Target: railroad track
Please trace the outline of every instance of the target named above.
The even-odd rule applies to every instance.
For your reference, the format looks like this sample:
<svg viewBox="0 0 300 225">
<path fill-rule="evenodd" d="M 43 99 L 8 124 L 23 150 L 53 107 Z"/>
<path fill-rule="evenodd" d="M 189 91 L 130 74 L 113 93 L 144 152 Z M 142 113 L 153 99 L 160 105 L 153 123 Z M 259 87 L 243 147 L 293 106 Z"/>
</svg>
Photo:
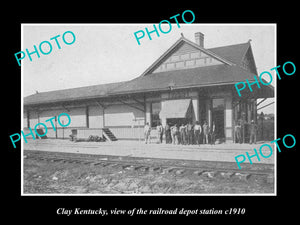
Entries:
<svg viewBox="0 0 300 225">
<path fill-rule="evenodd" d="M 126 171 L 131 170 L 133 171 L 166 174 L 173 174 L 177 176 L 191 174 L 199 176 L 205 176 L 211 178 L 217 177 L 230 178 L 238 178 L 242 180 L 247 180 L 252 176 L 263 176 L 269 184 L 274 182 L 274 170 L 272 165 L 249 165 L 248 168 L 239 170 L 233 167 L 236 167 L 235 163 L 225 162 L 209 162 L 186 160 L 178 160 L 145 158 L 124 156 L 115 156 L 91 155 L 87 154 L 65 153 L 24 150 L 24 158 L 26 159 L 43 160 L 51 162 L 70 163 L 80 164 L 110 168 L 117 168 Z"/>
</svg>

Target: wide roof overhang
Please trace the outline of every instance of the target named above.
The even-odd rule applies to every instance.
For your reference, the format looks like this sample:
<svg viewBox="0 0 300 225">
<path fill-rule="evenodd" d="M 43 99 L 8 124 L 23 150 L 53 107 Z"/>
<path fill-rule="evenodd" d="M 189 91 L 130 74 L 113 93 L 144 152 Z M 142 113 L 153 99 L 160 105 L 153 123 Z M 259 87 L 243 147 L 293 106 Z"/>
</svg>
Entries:
<svg viewBox="0 0 300 225">
<path fill-rule="evenodd" d="M 221 88 L 231 88 L 234 94 L 238 97 L 237 92 L 234 85 L 239 82 L 246 82 L 247 78 L 250 84 L 255 81 L 255 77 L 256 75 L 237 66 L 231 66 L 223 64 L 222 65 L 218 65 L 177 70 L 149 74 L 129 81 L 109 84 L 97 85 L 85 87 L 61 90 L 35 94 L 24 98 L 24 107 L 43 104 L 54 104 L 64 102 L 72 102 L 96 99 L 110 99 L 116 97 L 136 95 L 143 93 L 144 94 L 152 92 L 160 92 L 184 89 L 215 89 L 216 87 Z M 252 93 L 249 89 L 247 83 L 244 90 L 241 91 L 242 97 L 240 98 L 267 98 L 274 97 L 274 89 L 271 85 L 267 86 L 260 84 L 260 88 L 255 84 L 250 87 L 253 89 Z"/>
</svg>

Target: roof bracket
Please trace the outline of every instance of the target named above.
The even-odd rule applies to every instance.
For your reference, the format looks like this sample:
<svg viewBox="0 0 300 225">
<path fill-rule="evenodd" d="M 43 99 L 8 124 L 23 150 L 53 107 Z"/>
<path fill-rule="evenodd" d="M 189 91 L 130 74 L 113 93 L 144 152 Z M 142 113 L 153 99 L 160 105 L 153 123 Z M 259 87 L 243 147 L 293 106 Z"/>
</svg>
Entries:
<svg viewBox="0 0 300 225">
<path fill-rule="evenodd" d="M 258 110 L 262 109 L 272 104 L 274 104 L 274 102 L 272 102 L 268 104 L 257 109 Z"/>
<path fill-rule="evenodd" d="M 135 98 L 132 98 L 132 100 L 144 107 L 145 105 L 145 103 L 140 101 Z"/>
<path fill-rule="evenodd" d="M 255 105 L 258 106 L 259 105 L 267 99 L 268 98 L 265 98 L 258 103 Z"/>
<path fill-rule="evenodd" d="M 95 101 L 96 104 L 104 109 L 108 107 L 107 105 L 103 105 L 105 104 L 98 102 L 100 101 Z"/>
<path fill-rule="evenodd" d="M 62 107 L 66 110 L 68 111 L 66 112 L 70 112 L 70 109 L 66 107 L 66 106 L 62 104 Z"/>
<path fill-rule="evenodd" d="M 140 111 L 145 112 L 145 110 L 135 106 L 131 104 L 127 103 L 120 99 L 118 101 L 122 103 L 123 104 L 136 109 Z"/>
</svg>

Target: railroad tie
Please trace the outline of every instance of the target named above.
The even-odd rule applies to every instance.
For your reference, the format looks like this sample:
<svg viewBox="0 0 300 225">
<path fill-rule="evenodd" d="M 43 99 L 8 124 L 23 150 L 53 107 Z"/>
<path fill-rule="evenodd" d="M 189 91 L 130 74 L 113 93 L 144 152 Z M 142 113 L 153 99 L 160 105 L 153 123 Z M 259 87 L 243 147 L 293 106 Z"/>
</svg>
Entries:
<svg viewBox="0 0 300 225">
<path fill-rule="evenodd" d="M 150 167 L 149 170 L 149 172 L 155 172 L 160 170 L 162 168 L 160 167 Z"/>
<path fill-rule="evenodd" d="M 111 165 L 113 163 L 103 163 L 102 165 L 103 167 L 107 167 Z"/>
<path fill-rule="evenodd" d="M 124 168 L 127 170 L 134 170 L 135 166 L 133 165 L 129 165 L 131 166 Z"/>
<path fill-rule="evenodd" d="M 63 161 L 63 159 L 53 159 L 52 162 L 58 162 Z"/>
<path fill-rule="evenodd" d="M 207 177 L 210 178 L 211 178 L 215 177 L 216 173 L 215 171 L 206 171 L 201 174 Z"/>
<path fill-rule="evenodd" d="M 142 166 L 139 170 L 143 172 L 148 172 L 149 171 L 149 167 L 145 166 Z"/>
<path fill-rule="evenodd" d="M 68 159 L 64 159 L 63 158 L 62 163 L 69 163 L 69 160 Z"/>
<path fill-rule="evenodd" d="M 174 171 L 176 168 L 174 168 L 170 167 L 172 168 L 167 168 L 163 169 L 162 174 L 170 173 Z"/>
<path fill-rule="evenodd" d="M 108 165 L 108 167 L 113 168 L 119 166 L 119 164 L 115 163 L 110 163 L 112 164 Z"/>
<path fill-rule="evenodd" d="M 270 184 L 274 183 L 274 176 L 275 175 L 271 174 L 267 176 L 266 181 L 269 185 Z"/>
<path fill-rule="evenodd" d="M 103 162 L 96 162 L 94 163 L 90 164 L 94 166 L 102 165 Z"/>
<path fill-rule="evenodd" d="M 134 170 L 139 170 L 144 166 L 136 166 L 135 165 Z"/>
<path fill-rule="evenodd" d="M 234 175 L 241 180 L 247 181 L 250 176 L 250 174 L 244 173 L 235 173 Z"/>
<path fill-rule="evenodd" d="M 123 165 L 122 168 L 125 169 L 126 169 L 132 166 L 133 165 L 130 165 L 126 164 L 128 165 Z"/>
<path fill-rule="evenodd" d="M 229 172 L 220 172 L 220 174 L 223 178 L 227 178 L 227 179 L 231 178 L 234 174 L 235 173 Z"/>
<path fill-rule="evenodd" d="M 48 161 L 50 161 L 50 159 L 46 157 L 38 157 L 39 160 Z"/>
<path fill-rule="evenodd" d="M 192 173 L 195 175 L 200 176 L 204 171 L 205 170 L 197 170 Z"/>
<path fill-rule="evenodd" d="M 175 174 L 176 172 L 176 175 L 181 175 L 186 171 L 183 169 L 178 169 L 180 170 L 176 170 Z"/>
</svg>

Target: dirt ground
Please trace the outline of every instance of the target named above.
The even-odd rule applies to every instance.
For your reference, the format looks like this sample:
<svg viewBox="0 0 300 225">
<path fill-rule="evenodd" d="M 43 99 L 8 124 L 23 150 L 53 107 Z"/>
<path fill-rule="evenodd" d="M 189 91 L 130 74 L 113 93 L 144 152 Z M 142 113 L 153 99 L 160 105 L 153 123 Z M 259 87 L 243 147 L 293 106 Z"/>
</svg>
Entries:
<svg viewBox="0 0 300 225">
<path fill-rule="evenodd" d="M 219 176 L 212 177 L 193 174 L 181 174 L 154 172 L 147 172 L 136 170 L 125 169 L 110 167 L 104 167 L 87 164 L 82 164 L 44 161 L 28 158 L 24 158 L 24 172 L 23 176 L 24 180 L 23 193 L 26 194 L 239 194 L 248 193 L 252 194 L 267 193 L 274 193 L 274 183 L 269 183 L 259 175 L 251 175 L 247 180 L 236 177 L 226 178 Z"/>
</svg>

